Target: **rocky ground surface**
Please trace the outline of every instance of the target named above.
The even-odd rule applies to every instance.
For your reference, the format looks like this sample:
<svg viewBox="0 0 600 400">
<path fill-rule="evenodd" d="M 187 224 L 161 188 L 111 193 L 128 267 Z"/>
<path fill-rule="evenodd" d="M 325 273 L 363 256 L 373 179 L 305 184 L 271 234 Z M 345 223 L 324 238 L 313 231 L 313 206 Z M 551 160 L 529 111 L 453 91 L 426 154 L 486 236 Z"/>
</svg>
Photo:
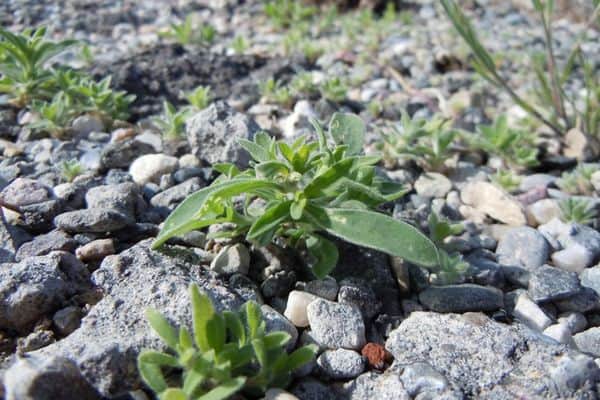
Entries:
<svg viewBox="0 0 600 400">
<path fill-rule="evenodd" d="M 146 307 L 158 308 L 174 322 L 189 323 L 188 285 L 195 281 L 221 309 L 236 309 L 248 299 L 260 302 L 270 328 L 290 332 L 295 344 L 316 343 L 320 351 L 315 363 L 299 372 L 288 391 L 300 399 L 478 399 L 597 398 L 600 393 L 600 238 L 597 219 L 586 225 L 562 222 L 558 201 L 570 195 L 555 184 L 562 173 L 586 162 L 591 171 L 600 171 L 600 166 L 586 159 L 587 144 L 579 137 L 569 138 L 561 154 L 559 139 L 547 134 L 539 144 L 542 162 L 535 170 L 524 171 L 518 187 L 510 193 L 489 181 L 499 161 L 478 153 L 462 153 L 443 174 L 426 172 L 411 163 L 381 170 L 394 180 L 412 185 L 413 191 L 391 206 L 395 217 L 406 219 L 425 229 L 432 210 L 465 226 L 464 233 L 448 239 L 470 265 L 460 284 L 432 285 L 425 270 L 370 250 L 338 242 L 341 258 L 332 276 L 320 281 L 303 279 L 294 256 L 277 247 L 255 248 L 246 243 L 214 242 L 198 231 L 159 252 L 148 249 L 163 220 L 186 196 L 209 184 L 216 177 L 210 165 L 220 162 L 247 163 L 247 156 L 234 141 L 264 129 L 279 137 L 292 138 L 311 131 L 309 116 L 325 121 L 337 110 L 358 113 L 368 123 L 371 143 L 377 140 L 376 128 L 400 120 L 400 109 L 427 119 L 438 112 L 453 118 L 456 125 L 471 130 L 505 112 L 512 119 L 521 116 L 507 97 L 488 87 L 468 67 L 468 54 L 435 0 L 404 2 L 402 18 L 393 22 L 384 35 L 376 35 L 377 27 L 359 30 L 359 39 L 348 46 L 337 29 L 326 30 L 313 39 L 327 50 L 313 61 L 301 52 L 285 51 L 286 32 L 274 29 L 263 16 L 261 1 L 205 1 L 38 1 L 8 0 L 0 3 L 0 22 L 16 30 L 45 23 L 55 35 L 88 40 L 96 58 L 87 64 L 71 52 L 64 60 L 81 66 L 97 77 L 113 76 L 113 86 L 137 95 L 129 124 L 108 132 L 94 116 L 81 116 L 73 123 L 73 137 L 63 140 L 38 136 L 23 125 L 27 116 L 6 104 L 0 108 L 0 342 L 5 394 L 12 399 L 147 399 L 134 363 L 140 349 L 161 346 L 143 318 Z M 470 1 L 488 46 L 514 55 L 505 71 L 518 86 L 527 84 L 520 72 L 527 64 L 515 54 L 524 48 L 541 48 L 541 29 L 529 12 L 508 2 Z M 167 143 L 147 119 L 161 112 L 163 99 L 183 105 L 181 94 L 202 84 L 212 87 L 215 102 L 189 119 L 184 139 Z M 315 82 L 343 76 L 349 83 L 346 98 L 335 103 L 316 93 L 279 105 L 261 96 L 260 83 L 272 77 L 288 84 L 300 71 L 310 71 Z M 190 14 L 217 27 L 216 42 L 205 46 L 179 45 L 158 36 L 157 31 Z M 557 53 L 561 54 L 582 27 L 575 19 L 556 20 Z M 56 165 L 72 158 L 78 160 L 85 172 L 68 183 Z M 585 196 L 596 206 L 600 189 L 600 172 L 592 172 Z M 249 42 L 241 55 L 233 51 L 232 40 L 241 35 Z M 597 56 L 600 45 L 597 35 L 585 43 Z M 375 100 L 384 105 L 380 110 L 370 106 Z"/>
</svg>

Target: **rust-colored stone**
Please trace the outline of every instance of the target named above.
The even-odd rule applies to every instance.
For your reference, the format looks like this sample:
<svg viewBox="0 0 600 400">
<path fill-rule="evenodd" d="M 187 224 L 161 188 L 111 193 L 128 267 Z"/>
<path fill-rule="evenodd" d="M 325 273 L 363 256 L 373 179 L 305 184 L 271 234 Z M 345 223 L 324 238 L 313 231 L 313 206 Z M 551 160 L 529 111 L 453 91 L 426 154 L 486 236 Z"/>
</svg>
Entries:
<svg viewBox="0 0 600 400">
<path fill-rule="evenodd" d="M 383 369 L 387 366 L 385 365 L 390 363 L 392 359 L 392 355 L 381 345 L 376 343 L 370 342 L 365 345 L 362 349 L 361 354 L 368 359 L 368 364 L 373 368 L 378 369 Z"/>
</svg>

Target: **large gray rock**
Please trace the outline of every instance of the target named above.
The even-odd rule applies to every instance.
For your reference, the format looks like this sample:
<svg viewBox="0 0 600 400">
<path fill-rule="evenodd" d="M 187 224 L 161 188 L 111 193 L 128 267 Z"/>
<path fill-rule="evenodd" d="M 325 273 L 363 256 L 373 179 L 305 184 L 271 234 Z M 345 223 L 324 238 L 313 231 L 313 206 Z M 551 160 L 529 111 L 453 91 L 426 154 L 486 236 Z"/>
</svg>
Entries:
<svg viewBox="0 0 600 400">
<path fill-rule="evenodd" d="M 549 256 L 550 248 L 544 236 L 534 229 L 529 227 L 518 227 L 510 230 L 502 236 L 498 244 L 496 251 L 499 263 L 505 265 L 522 267 L 528 271 L 532 271 L 546 263 Z"/>
<path fill-rule="evenodd" d="M 321 346 L 332 349 L 343 348 L 360 350 L 365 343 L 365 327 L 362 316 L 359 309 L 355 306 L 348 304 L 341 304 L 322 299 L 316 299 L 308 305 L 307 310 L 308 319 L 312 332 L 314 338 Z"/>
<path fill-rule="evenodd" d="M 70 252 L 74 251 L 78 244 L 71 236 L 64 232 L 59 230 L 54 230 L 48 233 L 36 236 L 32 241 L 22 244 L 17 251 L 16 256 L 17 262 L 29 257 L 46 255 L 52 251 L 63 251 Z"/>
<path fill-rule="evenodd" d="M 69 297 L 88 289 L 89 273 L 86 267 L 70 253 L 54 252 L 48 255 L 37 257 L 30 257 L 21 262 L 4 264 L 0 270 L 0 329 L 13 330 L 23 333 L 28 331 L 34 323 L 46 314 L 62 307 Z"/>
<path fill-rule="evenodd" d="M 413 312 L 398 328 L 391 333 L 386 343 L 386 348 L 395 356 L 395 363 L 406 364 L 425 361 L 449 381 L 450 387 L 460 391 L 470 398 L 506 399 L 515 398 L 556 398 L 563 396 L 573 396 L 579 398 L 593 398 L 598 377 L 583 372 L 586 376 L 581 379 L 572 379 L 568 382 L 579 382 L 569 387 L 558 387 L 554 381 L 565 378 L 557 369 L 564 357 L 575 357 L 576 353 L 564 346 L 536 334 L 521 325 L 506 325 L 498 323 L 480 313 L 456 314 L 440 314 L 428 312 Z"/>
<path fill-rule="evenodd" d="M 481 286 L 472 284 L 461 284 L 463 285 L 432 286 L 419 294 L 419 301 L 430 310 L 438 312 L 454 312 L 461 313 L 471 311 L 494 311 L 504 306 L 504 301 L 503 292 L 497 288 Z"/>
<path fill-rule="evenodd" d="M 57 215 L 54 219 L 54 224 L 58 228 L 71 233 L 89 232 L 94 233 L 103 233 L 118 230 L 134 224 L 135 222 L 132 218 L 119 212 L 109 208 L 97 208 L 95 209 L 90 209 L 70 211 Z"/>
<path fill-rule="evenodd" d="M 554 300 L 560 300 L 568 298 L 580 292 L 582 288 L 576 274 L 572 272 L 568 272 L 558 268 L 545 265 L 533 272 L 530 279 L 528 291 L 532 299 L 537 302 L 542 302 Z"/>
<path fill-rule="evenodd" d="M 93 281 L 104 291 L 104 298 L 96 304 L 82 321 L 81 327 L 64 339 L 35 353 L 46 356 L 59 356 L 73 359 L 81 369 L 83 374 L 104 396 L 115 396 L 136 388 L 140 384 L 136 366 L 136 356 L 142 348 L 163 348 L 163 344 L 149 327 L 143 313 L 149 306 L 157 309 L 176 325 L 191 323 L 188 290 L 189 284 L 194 282 L 209 295 L 217 309 L 238 309 L 244 300 L 234 292 L 226 288 L 210 273 L 198 267 L 200 260 L 193 252 L 181 250 L 171 256 L 148 249 L 149 241 L 139 243 L 118 255 L 106 257 L 99 268 L 93 275 Z"/>
<path fill-rule="evenodd" d="M 382 374 L 374 372 L 368 372 L 359 376 L 358 378 L 345 384 L 340 391 L 340 398 L 352 400 L 374 399 L 381 400 L 410 400 L 411 398 L 404 386 L 400 378 L 398 370 L 390 368 Z"/>
<path fill-rule="evenodd" d="M 84 378 L 75 364 L 70 360 L 58 357 L 44 357 L 37 355 L 27 355 L 16 362 L 7 370 L 4 376 L 4 383 L 6 394 L 6 400 L 51 400 L 66 399 L 89 400 L 100 400 L 101 396 Z"/>
<path fill-rule="evenodd" d="M 260 128 L 253 119 L 236 111 L 223 101 L 218 101 L 191 117 L 186 124 L 186 133 L 188 142 L 194 155 L 212 164 L 226 162 L 232 162 L 241 167 L 246 167 L 250 159 L 248 153 L 239 146 L 238 139 L 253 140 L 255 134 Z"/>
</svg>

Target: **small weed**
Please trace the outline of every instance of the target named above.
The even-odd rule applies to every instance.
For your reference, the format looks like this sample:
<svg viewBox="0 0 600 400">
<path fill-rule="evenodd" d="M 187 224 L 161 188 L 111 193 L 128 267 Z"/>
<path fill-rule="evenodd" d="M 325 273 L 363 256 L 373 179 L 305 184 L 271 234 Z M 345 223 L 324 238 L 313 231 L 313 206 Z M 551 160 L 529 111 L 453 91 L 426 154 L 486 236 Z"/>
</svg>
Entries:
<svg viewBox="0 0 600 400">
<path fill-rule="evenodd" d="M 561 211 L 561 219 L 565 222 L 579 223 L 585 225 L 591 224 L 597 217 L 597 212 L 593 204 L 588 200 L 570 197 L 559 202 L 559 207 Z"/>
</svg>

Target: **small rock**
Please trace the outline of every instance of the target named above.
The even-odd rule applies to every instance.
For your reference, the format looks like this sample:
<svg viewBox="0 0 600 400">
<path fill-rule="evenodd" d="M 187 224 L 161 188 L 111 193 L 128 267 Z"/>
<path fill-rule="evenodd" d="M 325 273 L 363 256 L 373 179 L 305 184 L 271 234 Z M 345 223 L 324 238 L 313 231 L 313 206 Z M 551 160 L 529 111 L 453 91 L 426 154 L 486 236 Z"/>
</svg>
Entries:
<svg viewBox="0 0 600 400">
<path fill-rule="evenodd" d="M 45 234 L 39 235 L 34 238 L 33 241 L 27 242 L 21 245 L 18 250 L 16 256 L 17 262 L 29 257 L 46 255 L 52 251 L 61 251 L 72 252 L 77 246 L 77 241 L 72 238 L 71 236 L 64 232 L 59 230 L 55 230 Z"/>
<path fill-rule="evenodd" d="M 200 161 L 195 155 L 191 154 L 185 154 L 179 158 L 179 164 L 180 168 L 195 168 L 200 166 L 201 165 Z"/>
<path fill-rule="evenodd" d="M 486 214 L 492 218 L 509 225 L 520 226 L 526 224 L 526 217 L 522 206 L 507 193 L 493 184 L 486 182 L 469 182 L 461 191 L 461 198 L 464 203 L 475 208 L 477 210 Z"/>
<path fill-rule="evenodd" d="M 298 337 L 298 331 L 294 325 L 285 317 L 271 307 L 266 304 L 261 305 L 261 310 L 266 326 L 267 332 L 283 331 L 289 334 L 291 338 L 286 347 L 288 351 L 292 351 L 295 347 Z"/>
<path fill-rule="evenodd" d="M 593 263 L 593 254 L 583 246 L 577 243 L 574 243 L 564 249 L 553 253 L 551 257 L 554 266 L 566 271 L 578 273 L 578 274 L 582 272 Z"/>
<path fill-rule="evenodd" d="M 247 247 L 240 243 L 235 244 L 235 245 L 224 247 L 211 262 L 210 268 L 218 274 L 229 275 L 237 273 L 244 274 L 244 275 L 248 273 L 250 262 L 250 256 Z"/>
<path fill-rule="evenodd" d="M 575 343 L 579 349 L 583 352 L 588 353 L 595 357 L 600 357 L 600 327 L 594 327 L 588 329 L 573 336 Z"/>
<path fill-rule="evenodd" d="M 562 153 L 567 157 L 575 158 L 580 161 L 586 161 L 595 157 L 600 153 L 600 149 L 598 143 L 595 139 L 590 137 L 577 128 L 573 128 L 566 133 L 563 139 L 565 143 L 565 146 Z"/>
<path fill-rule="evenodd" d="M 514 309 L 512 312 L 514 316 L 530 327 L 540 331 L 542 331 L 551 325 L 552 321 L 540 307 L 525 293 L 518 296 Z"/>
<path fill-rule="evenodd" d="M 366 344 L 361 351 L 361 355 L 366 358 L 368 363 L 371 368 L 380 369 L 380 370 L 384 368 L 387 362 L 391 361 L 392 357 L 390 353 L 385 349 L 385 347 L 379 344 L 370 342 Z"/>
<path fill-rule="evenodd" d="M 109 232 L 121 229 L 134 224 L 131 218 L 112 209 L 105 209 L 97 208 L 93 209 L 79 210 L 62 213 L 54 218 L 54 224 L 58 228 L 71 233 L 79 233 L 83 232 L 100 233 Z"/>
<path fill-rule="evenodd" d="M 0 192 L 0 200 L 11 207 L 17 208 L 33 204 L 44 202 L 50 199 L 50 188 L 35 180 L 27 178 L 17 178 L 7 186 Z"/>
<path fill-rule="evenodd" d="M 499 264 L 522 267 L 528 271 L 534 271 L 545 263 L 548 259 L 550 248 L 544 236 L 534 229 L 529 227 L 521 227 L 511 229 L 502 236 L 496 249 Z"/>
<path fill-rule="evenodd" d="M 17 353 L 22 354 L 37 350 L 41 348 L 45 347 L 55 342 L 54 332 L 46 329 L 37 329 L 25 338 L 19 338 L 17 341 Z"/>
<path fill-rule="evenodd" d="M 58 357 L 46 358 L 32 355 L 28 355 L 20 359 L 7 370 L 4 376 L 4 384 L 6 392 L 6 400 L 48 400 L 67 399 L 90 400 L 102 400 L 100 396 L 81 374 L 75 363 L 67 359 Z"/>
<path fill-rule="evenodd" d="M 113 239 L 98 239 L 90 242 L 76 249 L 75 253 L 78 259 L 84 262 L 101 261 L 105 257 L 112 254 L 115 254 L 115 249 Z"/>
<path fill-rule="evenodd" d="M 363 372 L 365 368 L 365 361 L 362 356 L 353 350 L 341 349 L 335 350 L 327 350 L 320 355 L 317 359 L 317 364 L 324 375 L 332 379 L 348 379 L 355 378 Z"/>
<path fill-rule="evenodd" d="M 129 169 L 129 172 L 133 179 L 133 181 L 139 185 L 143 185 L 149 182 L 158 183 L 161 176 L 175 171 L 178 167 L 178 158 L 162 154 L 147 154 L 136 159 L 131 165 Z"/>
<path fill-rule="evenodd" d="M 403 367 L 400 377 L 408 393 L 412 396 L 417 396 L 422 393 L 440 393 L 449 388 L 449 382 L 442 374 L 437 371 L 429 364 L 425 362 L 416 362 Z"/>
<path fill-rule="evenodd" d="M 261 400 L 299 400 L 297 397 L 288 392 L 281 389 L 275 388 L 271 388 L 265 392 L 265 397 Z"/>
<path fill-rule="evenodd" d="M 100 132 L 104 131 L 104 124 L 102 120 L 98 117 L 90 114 L 84 114 L 74 119 L 71 126 L 71 129 L 75 135 L 80 136 L 87 137 L 90 133 L 95 132 Z"/>
<path fill-rule="evenodd" d="M 79 327 L 81 322 L 82 314 L 81 310 L 77 307 L 73 306 L 69 306 L 56 312 L 53 317 L 53 322 L 56 329 L 61 335 L 66 336 L 73 332 Z"/>
<path fill-rule="evenodd" d="M 128 168 L 135 159 L 145 154 L 155 153 L 156 149 L 151 145 L 135 139 L 115 142 L 107 145 L 101 152 L 101 169 Z"/>
<path fill-rule="evenodd" d="M 157 194 L 151 198 L 150 203 L 152 206 L 164 209 L 167 215 L 171 211 L 182 201 L 189 195 L 197 191 L 202 188 L 202 182 L 198 177 L 189 179 L 184 182 L 169 188 Z"/>
<path fill-rule="evenodd" d="M 357 279 L 348 278 L 341 281 L 338 296 L 338 302 L 341 304 L 352 304 L 359 308 L 365 319 L 369 319 L 376 315 L 381 310 L 382 305 L 372 288 L 362 281 Z"/>
<path fill-rule="evenodd" d="M 323 279 L 310 281 L 305 284 L 304 291 L 311 293 L 317 296 L 331 301 L 335 301 L 337 297 L 339 289 L 339 286 L 337 282 L 334 278 L 328 276 Z"/>
<path fill-rule="evenodd" d="M 130 217 L 134 218 L 136 214 L 136 209 L 141 198 L 138 186 L 131 182 L 119 183 L 121 184 L 103 185 L 97 186 L 89 189 L 85 195 L 85 199 L 88 209 L 101 208 L 112 209 Z"/>
<path fill-rule="evenodd" d="M 306 378 L 308 379 L 303 379 L 298 382 L 291 388 L 291 392 L 300 399 L 305 400 L 313 400 L 336 399 L 336 395 L 330 387 L 313 378 Z"/>
<path fill-rule="evenodd" d="M 565 324 L 558 323 L 550 326 L 543 330 L 543 334 L 555 340 L 560 343 L 567 344 L 571 343 L 573 339 L 569 327 Z"/>
<path fill-rule="evenodd" d="M 565 355 L 560 358 L 557 364 L 550 369 L 550 376 L 553 382 L 557 384 L 562 395 L 566 397 L 573 392 L 596 382 L 600 381 L 600 369 L 591 357 L 581 354 L 574 355 Z"/>
<path fill-rule="evenodd" d="M 296 327 L 305 327 L 309 326 L 309 322 L 307 314 L 307 308 L 310 303 L 318 299 L 319 297 L 307 292 L 293 290 L 289 293 L 286 308 L 284 313 L 285 317 L 291 321 Z"/>
<path fill-rule="evenodd" d="M 445 176 L 441 174 L 433 172 L 429 172 L 421 175 L 414 184 L 415 191 L 421 196 L 439 198 L 444 198 L 448 192 L 452 189 L 452 182 Z"/>
<path fill-rule="evenodd" d="M 195 156 L 212 164 L 226 162 L 232 162 L 241 167 L 246 167 L 250 159 L 248 154 L 238 143 L 238 139 L 253 140 L 255 133 L 259 130 L 259 126 L 249 117 L 236 111 L 223 101 L 218 101 L 213 103 L 207 108 L 199 112 L 187 120 L 186 127 L 187 140 Z"/>
<path fill-rule="evenodd" d="M 556 181 L 557 177 L 552 175 L 546 174 L 541 174 L 537 174 L 527 175 L 523 177 L 520 183 L 519 188 L 520 192 L 526 192 L 532 189 L 539 188 L 539 187 L 546 188 L 552 184 Z"/>
<path fill-rule="evenodd" d="M 600 264 L 592 268 L 586 269 L 580 274 L 581 283 L 583 286 L 588 287 L 592 289 L 600 295 Z"/>
<path fill-rule="evenodd" d="M 317 299 L 309 304 L 307 308 L 307 313 L 308 319 L 313 335 L 317 342 L 324 346 L 332 349 L 343 348 L 359 350 L 365 343 L 365 326 L 359 309 L 352 305 L 335 303 L 324 299 Z"/>
<path fill-rule="evenodd" d="M 528 291 L 533 301 L 540 302 L 565 299 L 576 294 L 582 289 L 578 278 L 575 273 L 564 271 L 558 268 L 545 265 L 533 272 L 530 279 Z"/>
<path fill-rule="evenodd" d="M 575 334 L 585 330 L 588 324 L 586 317 L 582 313 L 578 312 L 569 312 L 559 316 L 558 323 L 561 323 L 567 325 L 571 333 Z"/>
<path fill-rule="evenodd" d="M 5 219 L 3 210 L 0 205 L 0 264 L 7 262 L 13 262 L 16 256 L 15 255 L 17 244 L 14 239 L 11 227 L 7 224 Z"/>
<path fill-rule="evenodd" d="M 445 313 L 451 312 L 456 313 L 462 313 L 470 311 L 494 311 L 504 306 L 503 295 L 501 290 L 491 287 L 487 287 L 471 284 L 461 284 L 463 285 L 433 286 L 425 290 L 419 294 L 419 301 L 429 309 L 433 311 Z"/>
<path fill-rule="evenodd" d="M 535 225 L 539 225 L 544 224 L 550 221 L 555 218 L 560 218 L 562 214 L 559 206 L 557 201 L 553 199 L 543 199 L 535 202 L 527 207 L 527 211 L 535 223 Z"/>
<path fill-rule="evenodd" d="M 582 290 L 571 296 L 563 300 L 554 301 L 555 304 L 560 312 L 581 312 L 585 313 L 591 311 L 596 311 L 600 310 L 600 296 L 592 288 L 582 287 Z"/>
</svg>

